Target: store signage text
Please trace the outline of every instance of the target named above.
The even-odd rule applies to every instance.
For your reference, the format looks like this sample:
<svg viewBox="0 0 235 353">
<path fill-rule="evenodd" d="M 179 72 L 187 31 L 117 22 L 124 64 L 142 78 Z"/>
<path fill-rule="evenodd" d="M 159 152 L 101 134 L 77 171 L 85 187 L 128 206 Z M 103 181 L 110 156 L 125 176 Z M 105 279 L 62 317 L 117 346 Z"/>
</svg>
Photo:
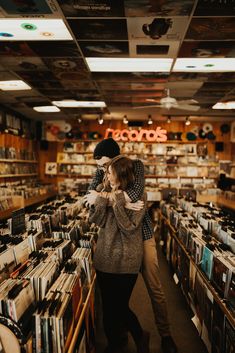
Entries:
<svg viewBox="0 0 235 353">
<path fill-rule="evenodd" d="M 108 128 L 105 133 L 105 138 L 112 137 L 114 140 L 119 141 L 131 141 L 133 142 L 138 141 L 142 141 L 146 140 L 150 142 L 162 142 L 167 141 L 167 131 L 159 126 L 154 130 L 149 130 L 145 129 L 135 130 L 122 129 L 122 130 L 118 129 L 114 129 Z"/>
</svg>

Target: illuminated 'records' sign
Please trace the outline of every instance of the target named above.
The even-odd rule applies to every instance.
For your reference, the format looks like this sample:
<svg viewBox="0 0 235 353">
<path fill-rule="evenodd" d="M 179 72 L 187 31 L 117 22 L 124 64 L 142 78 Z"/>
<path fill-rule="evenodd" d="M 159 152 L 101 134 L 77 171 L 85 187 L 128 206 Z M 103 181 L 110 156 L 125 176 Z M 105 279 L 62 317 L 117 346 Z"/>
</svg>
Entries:
<svg viewBox="0 0 235 353">
<path fill-rule="evenodd" d="M 158 127 L 154 130 L 149 130 L 145 129 L 135 130 L 121 129 L 123 130 L 117 129 L 112 129 L 110 128 L 106 129 L 105 135 L 105 139 L 111 137 L 115 140 L 118 141 L 141 141 L 146 140 L 150 142 L 163 142 L 167 140 L 167 132 L 166 130 L 161 128 L 162 127 Z"/>
</svg>

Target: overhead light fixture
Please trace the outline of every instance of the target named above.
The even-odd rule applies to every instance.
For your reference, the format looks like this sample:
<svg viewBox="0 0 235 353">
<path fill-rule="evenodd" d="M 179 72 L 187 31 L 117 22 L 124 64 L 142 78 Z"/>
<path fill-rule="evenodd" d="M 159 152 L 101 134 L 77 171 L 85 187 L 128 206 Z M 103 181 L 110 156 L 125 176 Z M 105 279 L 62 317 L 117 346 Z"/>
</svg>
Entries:
<svg viewBox="0 0 235 353">
<path fill-rule="evenodd" d="M 185 125 L 189 126 L 191 123 L 190 119 L 188 118 L 190 117 L 186 117 L 185 120 Z"/>
<path fill-rule="evenodd" d="M 129 124 L 128 123 L 127 115 L 124 115 L 123 119 L 123 123 L 125 124 Z"/>
<path fill-rule="evenodd" d="M 171 117 L 172 116 L 168 116 L 167 121 L 168 125 L 169 124 L 172 122 Z"/>
<path fill-rule="evenodd" d="M 0 41 L 37 40 L 73 40 L 73 39 L 63 20 L 61 19 L 53 19 L 23 18 L 19 19 L 17 18 L 13 18 L 9 19 L 1 18 L 0 25 Z"/>
<path fill-rule="evenodd" d="M 104 120 L 101 114 L 100 117 L 98 118 L 98 122 L 101 126 L 104 122 Z"/>
<path fill-rule="evenodd" d="M 87 57 L 86 60 L 89 67 L 92 72 L 170 72 L 171 66 L 174 59 L 168 58 L 117 58 Z"/>
<path fill-rule="evenodd" d="M 148 125 L 152 125 L 153 124 L 152 117 L 151 115 L 148 115 Z"/>
<path fill-rule="evenodd" d="M 101 101 L 81 101 L 73 100 L 67 99 L 69 100 L 53 101 L 51 103 L 59 107 L 68 108 L 101 108 L 106 107 L 106 106 L 105 102 Z"/>
<path fill-rule="evenodd" d="M 235 58 L 178 58 L 175 63 L 173 67 L 173 72 L 227 72 L 234 71 L 235 63 Z"/>
<path fill-rule="evenodd" d="M 219 102 L 215 104 L 212 108 L 213 109 L 235 109 L 235 101 L 230 101 L 228 102 Z"/>
<path fill-rule="evenodd" d="M 34 109 L 34 110 L 38 112 L 43 112 L 41 113 L 48 112 L 52 113 L 55 112 L 60 112 L 60 109 L 58 107 L 54 106 L 36 106 L 32 108 Z"/>
<path fill-rule="evenodd" d="M 33 89 L 30 86 L 23 81 L 21 80 L 8 80 L 6 81 L 0 81 L 0 89 L 4 91 L 8 91 L 23 90 L 28 90 Z"/>
</svg>

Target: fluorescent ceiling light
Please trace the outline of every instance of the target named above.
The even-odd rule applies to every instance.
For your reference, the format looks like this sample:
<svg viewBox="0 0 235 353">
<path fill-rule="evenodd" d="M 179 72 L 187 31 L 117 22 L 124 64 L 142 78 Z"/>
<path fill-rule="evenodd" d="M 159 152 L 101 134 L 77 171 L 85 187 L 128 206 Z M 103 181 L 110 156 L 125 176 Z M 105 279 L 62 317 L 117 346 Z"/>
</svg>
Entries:
<svg viewBox="0 0 235 353">
<path fill-rule="evenodd" d="M 227 72 L 234 71 L 235 69 L 235 58 L 180 58 L 178 59 L 177 59 L 174 65 L 173 70 L 175 72 Z"/>
<path fill-rule="evenodd" d="M 23 81 L 21 80 L 8 80 L 6 81 L 0 81 L 0 89 L 4 91 L 8 91 L 23 90 L 28 90 L 33 89 L 30 86 Z"/>
<path fill-rule="evenodd" d="M 235 101 L 231 101 L 229 102 L 219 102 L 215 104 L 212 108 L 213 109 L 235 109 Z"/>
<path fill-rule="evenodd" d="M 38 112 L 58 112 L 61 110 L 57 107 L 55 106 L 37 106 L 33 107 L 34 110 Z"/>
<path fill-rule="evenodd" d="M 62 19 L 47 19 L 24 18 L 18 19 L 7 19 L 1 18 L 0 23 L 0 41 L 30 40 L 71 40 L 73 39 L 65 24 Z"/>
<path fill-rule="evenodd" d="M 61 101 L 52 101 L 52 105 L 53 104 L 59 107 L 75 108 L 80 107 L 93 108 L 98 108 L 106 107 L 106 106 L 105 102 L 101 101 L 85 101 L 67 100 L 63 100 Z"/>
<path fill-rule="evenodd" d="M 92 72 L 169 72 L 173 61 L 173 59 L 169 58 L 108 58 L 93 57 L 89 58 L 85 58 L 89 67 Z"/>
</svg>

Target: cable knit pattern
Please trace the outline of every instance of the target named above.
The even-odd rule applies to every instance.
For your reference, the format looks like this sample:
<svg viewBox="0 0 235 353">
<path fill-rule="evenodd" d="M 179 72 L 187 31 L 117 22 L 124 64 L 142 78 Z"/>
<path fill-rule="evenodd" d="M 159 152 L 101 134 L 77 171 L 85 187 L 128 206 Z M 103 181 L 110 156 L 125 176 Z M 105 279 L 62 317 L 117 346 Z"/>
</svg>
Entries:
<svg viewBox="0 0 235 353">
<path fill-rule="evenodd" d="M 90 221 L 95 223 L 101 227 L 94 256 L 93 263 L 95 268 L 100 271 L 110 273 L 138 273 L 142 262 L 143 248 L 142 226 L 142 222 L 145 212 L 145 207 L 140 211 L 133 211 L 125 208 L 125 200 L 123 192 L 116 194 L 116 199 L 113 206 L 108 206 L 108 199 L 98 196 L 94 206 L 90 212 Z"/>
</svg>

